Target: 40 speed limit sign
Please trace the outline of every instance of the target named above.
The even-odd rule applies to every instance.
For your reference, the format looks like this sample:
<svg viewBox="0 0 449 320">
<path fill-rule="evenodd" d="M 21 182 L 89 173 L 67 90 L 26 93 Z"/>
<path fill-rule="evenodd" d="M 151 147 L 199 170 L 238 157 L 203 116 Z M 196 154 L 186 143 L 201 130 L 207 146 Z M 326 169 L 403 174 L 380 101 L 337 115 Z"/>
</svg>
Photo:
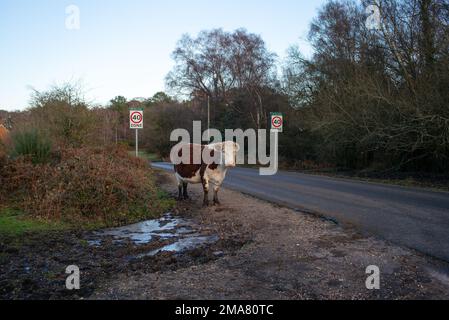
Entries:
<svg viewBox="0 0 449 320">
<path fill-rule="evenodd" d="M 143 129 L 143 110 L 141 109 L 133 109 L 135 110 L 130 110 L 130 129 Z"/>
<path fill-rule="evenodd" d="M 271 113 L 271 131 L 276 131 L 282 133 L 283 131 L 284 120 L 283 115 L 282 113 Z"/>
</svg>

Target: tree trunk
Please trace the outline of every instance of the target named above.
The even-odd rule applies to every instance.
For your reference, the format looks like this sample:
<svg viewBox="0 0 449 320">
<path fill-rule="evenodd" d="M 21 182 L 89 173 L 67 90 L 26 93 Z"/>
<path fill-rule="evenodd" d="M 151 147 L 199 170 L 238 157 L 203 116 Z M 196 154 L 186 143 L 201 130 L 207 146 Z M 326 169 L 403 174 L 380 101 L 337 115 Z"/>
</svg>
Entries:
<svg viewBox="0 0 449 320">
<path fill-rule="evenodd" d="M 432 20 L 432 14 L 431 12 L 433 0 L 420 0 L 420 9 L 421 31 L 421 37 L 420 41 L 421 53 L 421 58 L 423 62 L 424 66 L 424 73 L 426 74 L 431 73 L 434 62 L 435 55 L 434 32 L 434 28 Z"/>
</svg>

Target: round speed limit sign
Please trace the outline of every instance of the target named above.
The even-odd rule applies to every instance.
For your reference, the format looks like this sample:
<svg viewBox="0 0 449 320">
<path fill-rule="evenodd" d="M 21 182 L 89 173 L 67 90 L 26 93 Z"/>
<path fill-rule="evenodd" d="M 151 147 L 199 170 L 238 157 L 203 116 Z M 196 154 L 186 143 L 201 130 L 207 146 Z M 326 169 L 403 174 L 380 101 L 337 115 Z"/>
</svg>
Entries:
<svg viewBox="0 0 449 320">
<path fill-rule="evenodd" d="M 130 110 L 130 129 L 142 129 L 143 127 L 143 110 Z"/>
<path fill-rule="evenodd" d="M 274 131 L 283 132 L 283 126 L 284 122 L 283 119 L 283 115 L 280 113 L 271 113 L 271 130 Z"/>
</svg>

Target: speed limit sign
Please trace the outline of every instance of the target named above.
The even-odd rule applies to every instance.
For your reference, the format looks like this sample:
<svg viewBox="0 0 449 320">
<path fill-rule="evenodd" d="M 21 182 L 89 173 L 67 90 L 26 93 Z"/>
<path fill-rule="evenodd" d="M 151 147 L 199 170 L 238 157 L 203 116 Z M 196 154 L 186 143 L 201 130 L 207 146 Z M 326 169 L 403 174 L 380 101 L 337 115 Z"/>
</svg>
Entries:
<svg viewBox="0 0 449 320">
<path fill-rule="evenodd" d="M 282 113 L 271 113 L 271 129 L 272 131 L 276 131 L 282 133 L 283 131 L 284 118 Z"/>
<path fill-rule="evenodd" d="M 130 129 L 143 129 L 143 110 L 141 109 L 137 109 L 133 110 L 130 110 Z"/>
</svg>

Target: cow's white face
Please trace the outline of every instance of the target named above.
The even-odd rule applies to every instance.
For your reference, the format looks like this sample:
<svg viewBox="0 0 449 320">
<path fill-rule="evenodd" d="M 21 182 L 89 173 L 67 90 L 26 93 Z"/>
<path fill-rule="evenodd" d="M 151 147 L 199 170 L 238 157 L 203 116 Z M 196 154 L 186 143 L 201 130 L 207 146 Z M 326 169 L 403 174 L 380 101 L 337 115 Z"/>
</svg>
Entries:
<svg viewBox="0 0 449 320">
<path fill-rule="evenodd" d="M 236 165 L 236 159 L 237 153 L 240 149 L 240 145 L 236 143 L 231 141 L 227 141 L 222 144 L 222 151 L 224 158 L 224 163 L 225 167 L 235 167 Z"/>
</svg>

